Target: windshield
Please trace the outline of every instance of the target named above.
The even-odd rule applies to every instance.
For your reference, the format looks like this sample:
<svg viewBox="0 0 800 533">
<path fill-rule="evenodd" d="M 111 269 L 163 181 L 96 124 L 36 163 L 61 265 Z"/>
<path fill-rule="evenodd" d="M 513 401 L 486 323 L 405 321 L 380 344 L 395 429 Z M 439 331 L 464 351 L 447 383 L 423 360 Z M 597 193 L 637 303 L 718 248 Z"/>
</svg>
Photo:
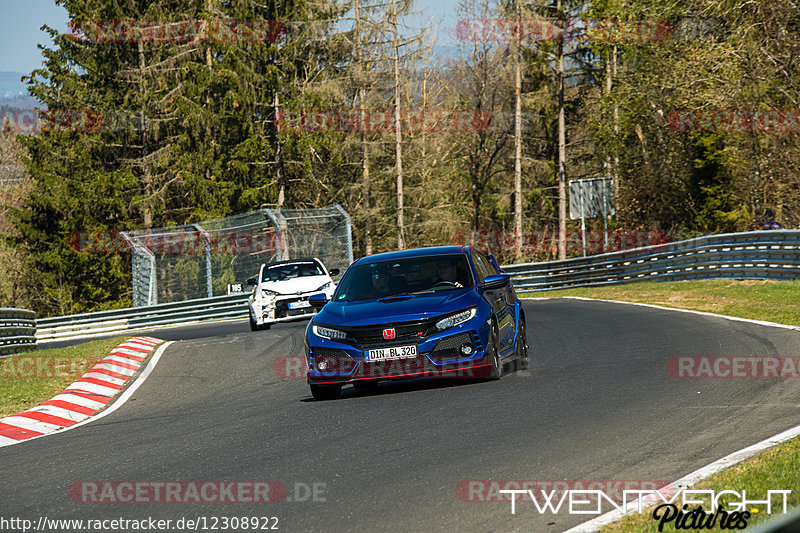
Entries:
<svg viewBox="0 0 800 533">
<path fill-rule="evenodd" d="M 389 261 L 365 262 L 355 266 L 348 271 L 339 284 L 333 301 L 357 301 L 382 298 L 407 294 L 456 290 L 473 286 L 473 279 L 466 256 L 461 254 L 414 257 Z"/>
<path fill-rule="evenodd" d="M 321 266 L 316 262 L 300 262 L 296 263 L 283 264 L 272 266 L 268 266 L 264 269 L 261 282 L 278 281 L 283 281 L 295 278 L 309 276 L 316 276 L 325 274 Z"/>
</svg>

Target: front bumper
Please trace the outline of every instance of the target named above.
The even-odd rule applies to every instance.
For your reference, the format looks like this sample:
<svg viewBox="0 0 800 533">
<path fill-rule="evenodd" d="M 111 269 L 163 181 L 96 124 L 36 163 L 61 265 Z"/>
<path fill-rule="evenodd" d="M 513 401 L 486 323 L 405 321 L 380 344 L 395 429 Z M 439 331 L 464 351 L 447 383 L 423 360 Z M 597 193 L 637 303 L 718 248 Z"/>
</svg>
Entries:
<svg viewBox="0 0 800 533">
<path fill-rule="evenodd" d="M 396 364 L 388 364 L 382 371 L 372 367 L 368 370 L 360 370 L 364 367 L 360 364 L 351 376 L 313 376 L 309 370 L 308 384 L 320 384 L 343 385 L 361 381 L 376 381 L 416 379 L 428 378 L 481 379 L 488 377 L 490 369 L 490 363 L 486 359 L 469 363 L 445 365 L 433 367 L 424 363 Z"/>
<path fill-rule="evenodd" d="M 366 353 L 371 346 L 354 346 L 340 342 L 314 337 L 312 343 L 306 346 L 308 384 L 345 384 L 361 381 L 397 380 L 425 378 L 451 378 L 470 379 L 488 377 L 491 363 L 486 356 L 485 347 L 478 332 L 464 327 L 456 327 L 435 335 L 417 344 L 417 355 L 413 357 L 373 361 L 367 360 Z M 467 357 L 459 352 L 459 346 L 469 345 L 472 351 Z M 390 344 L 381 344 L 380 348 L 409 345 L 409 341 Z"/>
<path fill-rule="evenodd" d="M 299 295 L 292 295 L 278 296 L 267 298 L 262 297 L 249 301 L 250 315 L 257 325 L 261 325 L 298 320 L 306 319 L 315 315 L 319 311 L 311 306 L 294 308 L 294 304 L 305 301 L 312 294 L 317 294 L 317 292 L 311 292 Z"/>
</svg>

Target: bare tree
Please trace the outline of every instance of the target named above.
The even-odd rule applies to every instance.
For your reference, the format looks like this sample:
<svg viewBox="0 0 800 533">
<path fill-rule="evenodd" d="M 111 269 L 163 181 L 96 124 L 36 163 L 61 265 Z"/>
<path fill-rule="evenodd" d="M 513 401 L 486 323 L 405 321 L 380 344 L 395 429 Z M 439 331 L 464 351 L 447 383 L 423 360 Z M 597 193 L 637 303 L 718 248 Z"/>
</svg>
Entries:
<svg viewBox="0 0 800 533">
<path fill-rule="evenodd" d="M 371 201 L 371 187 L 369 157 L 369 149 L 366 137 L 366 127 L 367 123 L 366 112 L 366 79 L 361 75 L 358 84 L 358 103 L 360 114 L 359 120 L 360 124 L 360 140 L 362 151 L 362 170 L 364 207 L 368 214 L 365 221 L 364 235 L 366 255 L 371 255 L 373 251 L 372 232 L 372 218 L 369 213 Z M 360 0 L 354 0 L 356 43 L 358 62 L 357 68 L 365 70 L 363 32 L 364 23 L 360 6 Z"/>
<path fill-rule="evenodd" d="M 563 38 L 557 40 L 556 47 L 556 68 L 558 131 L 558 161 L 557 165 L 559 205 L 558 209 L 559 223 L 559 259 L 566 259 L 566 130 L 564 108 L 564 61 Z M 556 0 L 556 13 L 558 17 L 563 19 L 561 0 Z"/>
<path fill-rule="evenodd" d="M 515 86 L 515 109 L 514 158 L 514 193 L 515 203 L 514 208 L 515 230 L 515 257 L 518 262 L 522 260 L 522 179 L 521 175 L 522 141 L 521 127 L 522 121 L 521 111 L 522 85 L 522 72 L 521 41 L 523 37 L 522 27 L 522 8 L 519 0 L 515 2 L 517 22 L 514 42 Z"/>
<path fill-rule="evenodd" d="M 461 167 L 468 177 L 469 191 L 472 200 L 470 225 L 473 230 L 482 229 L 482 213 L 488 190 L 495 177 L 503 176 L 506 172 L 504 161 L 508 154 L 508 143 L 511 131 L 505 118 L 514 102 L 509 96 L 514 85 L 514 79 L 509 64 L 514 62 L 509 50 L 479 35 L 470 35 L 465 44 L 471 48 L 463 58 L 453 62 L 450 71 L 452 78 L 449 82 L 454 100 L 475 111 L 478 115 L 491 119 L 490 128 L 477 128 L 470 132 L 462 134 L 457 143 Z M 466 19 L 487 20 L 499 14 L 492 0 L 471 1 L 463 0 L 459 5 L 459 14 Z"/>
<path fill-rule="evenodd" d="M 394 68 L 394 107 L 396 168 L 397 190 L 397 215 L 398 249 L 403 250 L 405 247 L 405 238 L 403 194 L 402 139 L 400 112 L 400 49 L 401 45 L 398 36 L 398 17 L 397 0 L 391 0 L 391 16 L 389 20 L 392 34 L 392 47 L 393 55 L 392 60 Z"/>
</svg>

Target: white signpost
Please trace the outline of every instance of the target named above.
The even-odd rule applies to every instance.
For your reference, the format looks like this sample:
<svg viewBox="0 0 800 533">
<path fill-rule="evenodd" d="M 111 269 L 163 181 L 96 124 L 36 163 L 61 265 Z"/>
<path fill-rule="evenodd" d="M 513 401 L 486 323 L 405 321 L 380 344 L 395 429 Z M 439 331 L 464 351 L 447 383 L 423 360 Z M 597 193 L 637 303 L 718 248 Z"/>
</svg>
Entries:
<svg viewBox="0 0 800 533">
<path fill-rule="evenodd" d="M 613 179 L 605 177 L 587 179 L 571 180 L 569 184 L 570 196 L 569 200 L 570 208 L 570 218 L 574 220 L 580 218 L 581 222 L 583 256 L 586 256 L 585 218 L 602 216 L 604 221 L 604 251 L 608 250 L 607 225 L 607 216 L 615 214 L 614 205 L 614 198 Z"/>
</svg>

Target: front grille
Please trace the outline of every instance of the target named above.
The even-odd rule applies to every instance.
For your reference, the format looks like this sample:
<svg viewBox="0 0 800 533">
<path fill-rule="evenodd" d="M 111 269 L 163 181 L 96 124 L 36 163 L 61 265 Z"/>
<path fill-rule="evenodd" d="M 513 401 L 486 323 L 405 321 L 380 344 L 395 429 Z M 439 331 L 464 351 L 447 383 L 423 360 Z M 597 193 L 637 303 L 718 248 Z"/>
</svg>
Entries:
<svg viewBox="0 0 800 533">
<path fill-rule="evenodd" d="M 328 373 L 336 373 L 347 374 L 351 372 L 356 363 L 344 350 L 325 348 L 314 348 L 310 354 L 314 359 L 314 364 L 318 366 L 319 362 L 324 361 L 328 364 L 323 372 Z"/>
<path fill-rule="evenodd" d="M 349 358 L 349 355 L 345 351 L 340 349 L 322 348 L 313 348 L 312 355 L 316 357 L 332 357 L 330 358 L 344 357 Z"/>
<path fill-rule="evenodd" d="M 376 326 L 352 327 L 339 328 L 347 334 L 347 338 L 342 341 L 360 348 L 392 346 L 413 343 L 419 343 L 437 331 L 435 325 L 436 320 L 420 321 L 380 325 Z M 395 328 L 395 338 L 390 340 L 384 339 L 383 329 Z"/>
<path fill-rule="evenodd" d="M 439 361 L 443 360 L 460 358 L 465 357 L 460 351 L 461 346 L 466 344 L 472 347 L 472 351 L 469 355 L 474 355 L 475 349 L 472 336 L 468 333 L 462 333 L 460 334 L 447 337 L 439 341 L 431 352 L 431 356 Z"/>
<path fill-rule="evenodd" d="M 483 347 L 480 337 L 477 331 L 472 331 L 472 335 L 475 348 L 477 351 L 481 351 Z"/>
<path fill-rule="evenodd" d="M 280 318 L 310 314 L 314 314 L 315 309 L 311 307 L 307 307 L 296 309 L 289 309 L 287 304 L 301 301 L 305 299 L 304 297 L 297 297 L 297 298 L 278 300 L 275 304 L 275 318 Z"/>
</svg>

